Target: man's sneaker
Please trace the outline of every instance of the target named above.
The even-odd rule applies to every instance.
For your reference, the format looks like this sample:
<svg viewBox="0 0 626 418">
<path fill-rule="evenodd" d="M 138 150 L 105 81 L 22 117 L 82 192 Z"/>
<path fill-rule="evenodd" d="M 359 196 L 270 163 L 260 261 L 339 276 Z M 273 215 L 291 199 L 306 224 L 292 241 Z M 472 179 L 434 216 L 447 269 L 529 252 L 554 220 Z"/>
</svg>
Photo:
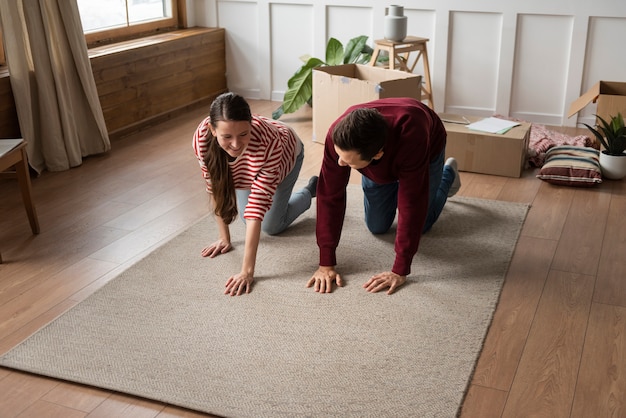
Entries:
<svg viewBox="0 0 626 418">
<path fill-rule="evenodd" d="M 309 180 L 308 184 L 304 187 L 310 192 L 312 198 L 316 196 L 316 191 L 318 180 L 318 176 L 312 176 Z"/>
<path fill-rule="evenodd" d="M 446 160 L 445 165 L 450 167 L 453 171 L 455 175 L 452 185 L 451 185 L 448 193 L 448 197 L 452 197 L 460 190 L 461 186 L 461 181 L 458 169 L 457 162 L 455 158 L 451 157 Z"/>
</svg>

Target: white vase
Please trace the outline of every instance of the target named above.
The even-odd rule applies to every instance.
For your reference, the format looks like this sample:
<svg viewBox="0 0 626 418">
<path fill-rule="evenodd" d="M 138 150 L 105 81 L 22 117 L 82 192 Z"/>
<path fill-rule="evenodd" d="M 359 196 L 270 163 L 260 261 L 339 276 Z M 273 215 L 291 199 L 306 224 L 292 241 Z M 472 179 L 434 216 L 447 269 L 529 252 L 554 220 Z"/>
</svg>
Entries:
<svg viewBox="0 0 626 418">
<path fill-rule="evenodd" d="M 406 37 L 407 31 L 407 18 L 404 14 L 404 6 L 390 5 L 386 10 L 384 22 L 384 38 L 391 41 L 401 41 Z"/>
<path fill-rule="evenodd" d="M 614 180 L 618 180 L 626 177 L 626 154 L 617 156 L 606 154 L 602 151 L 600 154 L 600 164 L 603 177 Z"/>
</svg>

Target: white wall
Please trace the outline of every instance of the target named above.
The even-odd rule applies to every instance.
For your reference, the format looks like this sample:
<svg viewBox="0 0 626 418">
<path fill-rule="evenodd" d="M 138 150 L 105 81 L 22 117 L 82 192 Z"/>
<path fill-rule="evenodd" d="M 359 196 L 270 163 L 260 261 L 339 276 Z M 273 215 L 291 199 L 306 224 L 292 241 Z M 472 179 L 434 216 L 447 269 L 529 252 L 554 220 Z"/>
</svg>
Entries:
<svg viewBox="0 0 626 418">
<path fill-rule="evenodd" d="M 188 0 L 188 20 L 191 25 L 224 27 L 226 32 L 228 87 L 248 98 L 281 100 L 289 78 L 301 64 L 299 57 L 306 54 L 324 59 L 326 40 L 333 36 L 343 43 L 356 36 L 367 35 L 371 46 L 383 36 L 384 8 L 390 4 L 403 4 L 408 20 L 408 34 L 429 38 L 428 49 L 436 110 L 485 116 L 497 113 L 540 123 L 572 126 L 577 123 L 577 117 L 567 118 L 569 104 L 599 80 L 626 81 L 626 0 L 409 0 L 392 3 L 370 0 L 340 0 L 322 2 L 317 0 L 283 0 L 276 2 L 265 0 Z M 582 111 L 578 121 L 592 123 L 595 104 Z M 422 66 L 419 62 L 414 73 L 421 73 Z"/>
</svg>

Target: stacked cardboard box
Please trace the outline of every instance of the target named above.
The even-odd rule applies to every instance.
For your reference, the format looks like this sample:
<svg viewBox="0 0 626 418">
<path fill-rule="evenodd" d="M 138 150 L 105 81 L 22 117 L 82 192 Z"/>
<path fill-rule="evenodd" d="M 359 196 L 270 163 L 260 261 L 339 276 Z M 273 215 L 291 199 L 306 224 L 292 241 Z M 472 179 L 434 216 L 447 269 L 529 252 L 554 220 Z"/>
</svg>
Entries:
<svg viewBox="0 0 626 418">
<path fill-rule="evenodd" d="M 443 113 L 439 115 L 442 119 L 447 132 L 446 158 L 453 157 L 457 160 L 459 170 L 494 175 L 513 177 L 520 177 L 525 167 L 530 133 L 530 123 L 522 123 L 502 134 L 483 132 L 469 129 L 466 123 L 457 123 L 451 121 L 459 121 L 476 122 L 484 118 L 479 117 L 452 115 Z"/>
</svg>

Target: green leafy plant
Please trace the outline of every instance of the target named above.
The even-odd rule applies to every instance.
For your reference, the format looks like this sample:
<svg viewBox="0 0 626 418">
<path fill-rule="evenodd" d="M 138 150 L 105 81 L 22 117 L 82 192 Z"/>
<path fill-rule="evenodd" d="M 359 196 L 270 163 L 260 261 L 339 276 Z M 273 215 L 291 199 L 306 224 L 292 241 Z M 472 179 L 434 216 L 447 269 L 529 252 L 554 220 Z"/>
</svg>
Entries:
<svg viewBox="0 0 626 418">
<path fill-rule="evenodd" d="M 605 148 L 603 152 L 609 155 L 619 156 L 624 155 L 624 151 L 626 150 L 626 129 L 623 117 L 620 112 L 615 116 L 611 116 L 609 121 L 604 120 L 601 116 L 596 115 L 600 123 L 597 127 L 597 129 L 585 123 L 583 123 L 594 135 L 602 145 Z"/>
<path fill-rule="evenodd" d="M 360 36 L 350 39 L 345 48 L 341 42 L 334 38 L 330 38 L 326 47 L 326 55 L 324 60 L 306 55 L 300 58 L 304 63 L 294 74 L 288 81 L 288 88 L 284 95 L 283 102 L 272 114 L 273 119 L 279 119 L 283 114 L 292 113 L 296 111 L 306 103 L 312 105 L 312 93 L 313 70 L 318 67 L 327 65 L 330 66 L 353 63 L 360 64 L 364 64 L 370 61 L 373 49 L 366 44 L 368 36 Z"/>
</svg>

